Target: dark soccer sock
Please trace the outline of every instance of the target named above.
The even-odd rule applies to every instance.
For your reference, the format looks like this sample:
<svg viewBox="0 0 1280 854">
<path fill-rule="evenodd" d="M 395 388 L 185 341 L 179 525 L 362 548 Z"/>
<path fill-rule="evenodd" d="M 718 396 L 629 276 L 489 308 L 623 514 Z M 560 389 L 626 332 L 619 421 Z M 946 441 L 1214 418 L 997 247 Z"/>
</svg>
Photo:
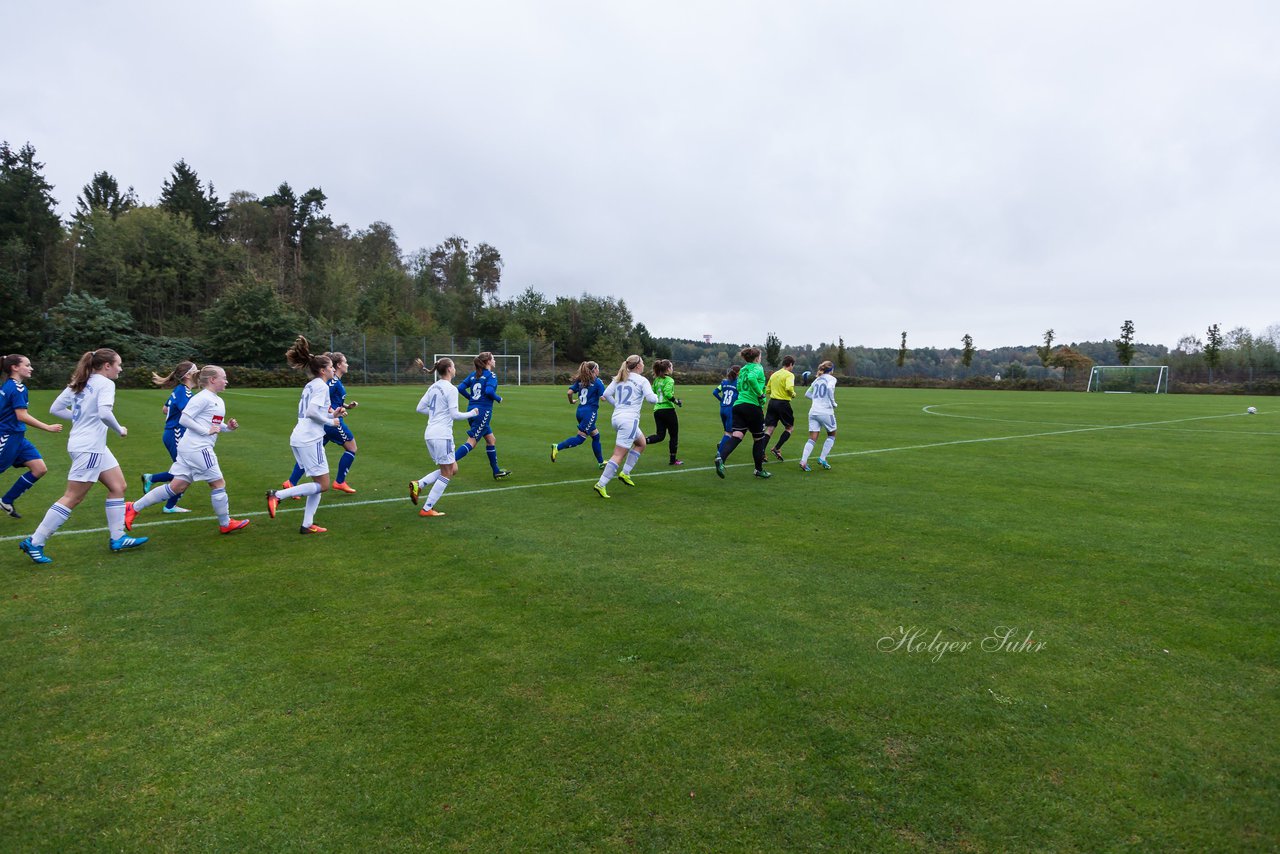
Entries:
<svg viewBox="0 0 1280 854">
<path fill-rule="evenodd" d="M 497 459 L 496 445 L 486 446 L 486 452 L 492 470 L 496 475 L 500 470 Z"/>
<path fill-rule="evenodd" d="M 178 504 L 185 492 L 175 494 L 165 502 L 166 509 L 170 509 L 174 507 Z"/>
<path fill-rule="evenodd" d="M 598 463 L 603 463 L 604 459 L 602 453 L 602 448 L 599 434 L 597 434 L 592 437 L 592 449 L 596 458 Z"/>
<path fill-rule="evenodd" d="M 764 464 L 766 451 L 768 443 L 768 435 L 763 433 L 753 441 L 753 460 L 757 471 L 762 471 Z"/>
<path fill-rule="evenodd" d="M 304 476 L 304 471 L 301 466 L 295 464 L 293 469 L 289 478 L 289 482 L 294 485 L 298 485 Z"/>
<path fill-rule="evenodd" d="M 731 435 L 723 438 L 720 443 L 718 449 L 718 454 L 722 460 L 726 460 L 728 457 L 742 441 L 742 439 Z"/>
<path fill-rule="evenodd" d="M 336 483 L 345 483 L 349 471 L 355 460 L 356 456 L 355 452 L 346 450 L 340 459 L 337 470 Z"/>
<path fill-rule="evenodd" d="M 779 450 L 788 440 L 792 436 L 792 431 L 784 431 L 781 436 L 774 445 L 774 450 Z"/>
<path fill-rule="evenodd" d="M 563 450 L 581 445 L 586 441 L 581 435 L 575 435 L 564 440 L 557 445 L 557 450 Z"/>
<path fill-rule="evenodd" d="M 4 503 L 11 505 L 36 482 L 37 478 L 29 471 L 22 474 L 4 496 L 3 499 Z"/>
<path fill-rule="evenodd" d="M 465 442 L 456 448 L 455 453 L 455 462 L 461 461 L 473 448 L 473 446 Z"/>
<path fill-rule="evenodd" d="M 175 477 L 168 471 L 152 474 L 149 477 L 152 483 L 155 484 L 171 482 Z"/>
</svg>

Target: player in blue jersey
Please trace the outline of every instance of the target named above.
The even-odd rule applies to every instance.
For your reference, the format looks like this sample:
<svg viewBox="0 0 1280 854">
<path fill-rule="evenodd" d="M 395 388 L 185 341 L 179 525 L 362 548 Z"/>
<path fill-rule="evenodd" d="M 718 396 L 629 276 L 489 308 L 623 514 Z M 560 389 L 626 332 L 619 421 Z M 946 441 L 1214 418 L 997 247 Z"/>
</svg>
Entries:
<svg viewBox="0 0 1280 854">
<path fill-rule="evenodd" d="M 726 438 L 731 434 L 732 420 L 732 412 L 736 399 L 737 393 L 736 382 L 740 367 L 733 365 L 727 370 L 721 384 L 711 391 L 713 395 L 720 403 L 720 416 Z"/>
<path fill-rule="evenodd" d="M 163 408 L 166 417 L 162 440 L 173 462 L 177 462 L 178 444 L 187 429 L 181 424 L 181 415 L 194 393 L 199 367 L 190 361 L 181 361 L 166 377 L 152 373 L 152 382 L 159 387 L 173 386 L 173 391 Z M 149 493 L 155 484 L 171 482 L 174 476 L 170 471 L 142 474 L 143 495 Z M 168 513 L 188 513 L 189 509 L 177 506 L 183 493 L 179 492 L 167 500 L 163 512 Z"/>
<path fill-rule="evenodd" d="M 498 381 L 493 371 L 496 361 L 490 351 L 478 353 L 474 361 L 475 369 L 458 386 L 460 394 L 468 406 L 478 410 L 478 414 L 470 419 L 466 442 L 457 448 L 454 461 L 458 462 L 477 446 L 482 437 L 486 443 L 486 452 L 495 480 L 508 477 L 511 472 L 500 468 L 497 461 L 496 440 L 491 428 L 493 404 L 502 402 L 497 392 Z"/>
<path fill-rule="evenodd" d="M 581 363 L 573 382 L 569 387 L 566 393 L 570 403 L 577 403 L 576 413 L 578 429 L 576 434 L 554 445 L 551 452 L 551 461 L 555 463 L 559 451 L 582 445 L 589 437 L 592 442 L 592 448 L 600 468 L 604 468 L 604 462 L 599 431 L 596 426 L 598 418 L 600 400 L 605 390 L 605 385 L 599 378 L 599 365 L 592 361 L 585 361 Z"/>
<path fill-rule="evenodd" d="M 348 473 L 355 460 L 357 448 L 353 432 L 346 423 L 345 418 L 339 418 L 337 425 L 329 425 L 325 427 L 324 444 L 332 443 L 340 446 L 345 450 L 338 464 L 336 478 L 332 485 L 332 489 L 353 495 L 357 491 L 346 483 Z M 356 401 L 347 402 L 345 387 L 340 378 L 349 370 L 349 365 L 344 354 L 340 352 L 329 352 L 324 355 L 330 358 L 334 368 L 334 376 L 328 383 L 331 409 L 335 411 L 342 409 L 349 411 L 359 405 Z M 282 484 L 282 488 L 287 489 L 300 482 L 303 476 L 303 469 L 296 464 L 289 478 Z"/>
<path fill-rule="evenodd" d="M 12 467 L 27 469 L 0 499 L 0 509 L 16 519 L 22 516 L 14 506 L 18 499 L 48 471 L 38 449 L 25 437 L 27 425 L 49 432 L 62 432 L 62 425 L 48 425 L 31 416 L 28 411 L 28 393 L 25 383 L 33 373 L 33 366 L 26 356 L 14 354 L 5 356 L 0 361 L 0 376 L 6 377 L 0 389 L 0 472 Z"/>
</svg>

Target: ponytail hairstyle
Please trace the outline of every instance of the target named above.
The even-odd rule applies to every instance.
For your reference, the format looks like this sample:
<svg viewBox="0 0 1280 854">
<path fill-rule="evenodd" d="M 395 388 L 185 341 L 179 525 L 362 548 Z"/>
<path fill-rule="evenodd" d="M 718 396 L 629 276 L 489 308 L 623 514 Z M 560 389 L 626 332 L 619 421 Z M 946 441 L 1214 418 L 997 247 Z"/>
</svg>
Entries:
<svg viewBox="0 0 1280 854">
<path fill-rule="evenodd" d="M 69 386 L 75 394 L 82 393 L 91 375 L 105 366 L 112 364 L 120 358 L 117 352 L 108 348 L 103 348 L 85 352 L 78 361 L 73 371 L 69 382 Z"/>
<path fill-rule="evenodd" d="M 441 357 L 430 367 L 426 366 L 424 362 L 421 358 L 415 358 L 413 363 L 418 369 L 424 373 L 429 373 L 434 372 L 437 377 L 441 379 L 445 378 L 450 368 L 454 367 L 454 362 L 449 357 Z"/>
<path fill-rule="evenodd" d="M 578 383 L 582 389 L 589 386 L 593 382 L 592 371 L 599 372 L 599 365 L 593 361 L 583 361 L 580 365 L 573 381 Z"/>
<path fill-rule="evenodd" d="M 310 344 L 306 338 L 300 335 L 286 352 L 285 357 L 289 366 L 295 369 L 306 369 L 313 378 L 320 376 L 320 371 L 324 368 L 333 364 L 328 355 L 318 354 L 313 354 L 310 349 Z"/>
<path fill-rule="evenodd" d="M 0 361 L 0 379 L 9 378 L 14 370 L 28 357 L 18 354 L 10 354 L 3 357 Z"/>
<path fill-rule="evenodd" d="M 732 365 L 726 372 L 725 378 L 729 380 L 735 380 L 738 376 L 740 369 L 739 365 Z"/>
<path fill-rule="evenodd" d="M 746 362 L 758 362 L 762 351 L 758 348 L 749 346 L 741 349 L 738 356 Z"/>
<path fill-rule="evenodd" d="M 197 380 L 198 386 L 202 389 L 207 388 L 209 381 L 221 374 L 225 373 L 224 369 L 215 365 L 207 365 L 200 369 Z"/>
<path fill-rule="evenodd" d="M 641 356 L 632 354 L 621 365 L 619 370 L 615 378 L 615 382 L 620 383 L 625 382 L 629 377 L 630 373 L 637 371 L 643 364 L 643 360 Z"/>
<path fill-rule="evenodd" d="M 346 365 L 348 361 L 344 354 L 340 352 L 326 352 L 325 354 L 330 360 L 336 370 L 341 365 Z"/>
<path fill-rule="evenodd" d="M 484 351 L 477 354 L 474 360 L 474 364 L 477 375 L 487 369 L 489 362 L 495 360 L 491 351 Z"/>
<path fill-rule="evenodd" d="M 664 359 L 660 359 L 654 362 L 653 368 L 655 377 L 664 377 L 671 373 L 673 366 L 672 360 Z"/>
<path fill-rule="evenodd" d="M 819 374 L 831 373 L 835 367 L 831 361 L 827 360 L 820 363 L 817 368 Z"/>
<path fill-rule="evenodd" d="M 199 367 L 191 361 L 185 360 L 178 363 L 168 375 L 162 376 L 152 372 L 152 381 L 155 385 L 163 387 L 174 386 L 184 382 L 188 376 L 199 371 Z"/>
</svg>

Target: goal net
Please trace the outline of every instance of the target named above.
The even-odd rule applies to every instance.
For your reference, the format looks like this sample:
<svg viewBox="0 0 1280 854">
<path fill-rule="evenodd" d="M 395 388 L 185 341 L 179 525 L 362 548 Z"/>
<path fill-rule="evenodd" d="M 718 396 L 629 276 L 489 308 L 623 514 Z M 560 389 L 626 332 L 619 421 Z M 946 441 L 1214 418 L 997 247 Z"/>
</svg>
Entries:
<svg viewBox="0 0 1280 854">
<path fill-rule="evenodd" d="M 1106 393 L 1168 393 L 1168 367 L 1160 365 L 1148 366 L 1093 366 L 1086 391 L 1098 391 Z"/>
<path fill-rule="evenodd" d="M 522 385 L 522 366 L 521 355 L 510 355 L 492 354 L 495 361 L 494 373 L 498 378 L 500 384 L 507 384 Z M 456 368 L 458 382 L 474 370 L 474 360 L 478 354 L 464 354 L 442 353 L 433 355 L 433 363 L 443 357 L 448 357 L 454 361 Z"/>
</svg>

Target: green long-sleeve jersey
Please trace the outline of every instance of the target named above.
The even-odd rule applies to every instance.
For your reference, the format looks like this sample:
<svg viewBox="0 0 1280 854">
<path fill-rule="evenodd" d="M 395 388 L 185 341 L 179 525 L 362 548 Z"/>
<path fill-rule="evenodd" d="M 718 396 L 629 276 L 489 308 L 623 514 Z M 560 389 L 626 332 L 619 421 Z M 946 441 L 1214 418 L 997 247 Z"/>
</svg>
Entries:
<svg viewBox="0 0 1280 854">
<path fill-rule="evenodd" d="M 660 400 L 652 406 L 655 411 L 665 409 L 673 409 L 675 396 L 674 391 L 675 385 L 674 380 L 670 375 L 657 378 L 652 383 L 653 390 Z"/>
<path fill-rule="evenodd" d="M 763 368 L 758 362 L 748 362 L 740 370 L 737 380 L 737 387 L 738 393 L 737 404 L 748 403 L 763 407 L 766 382 Z"/>
</svg>

